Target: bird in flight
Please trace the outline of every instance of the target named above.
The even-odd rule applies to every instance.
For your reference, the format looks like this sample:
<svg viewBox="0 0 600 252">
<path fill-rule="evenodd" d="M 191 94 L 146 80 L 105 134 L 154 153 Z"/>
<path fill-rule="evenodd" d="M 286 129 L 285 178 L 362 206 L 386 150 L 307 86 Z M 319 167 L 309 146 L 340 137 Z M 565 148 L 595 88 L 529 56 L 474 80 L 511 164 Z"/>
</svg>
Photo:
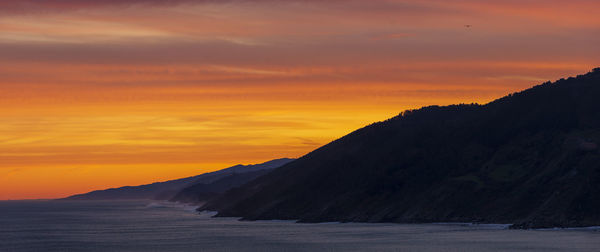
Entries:
<svg viewBox="0 0 600 252">
<path fill-rule="evenodd" d="M 473 26 L 469 24 L 466 25 L 463 25 L 467 28 L 471 28 Z"/>
</svg>

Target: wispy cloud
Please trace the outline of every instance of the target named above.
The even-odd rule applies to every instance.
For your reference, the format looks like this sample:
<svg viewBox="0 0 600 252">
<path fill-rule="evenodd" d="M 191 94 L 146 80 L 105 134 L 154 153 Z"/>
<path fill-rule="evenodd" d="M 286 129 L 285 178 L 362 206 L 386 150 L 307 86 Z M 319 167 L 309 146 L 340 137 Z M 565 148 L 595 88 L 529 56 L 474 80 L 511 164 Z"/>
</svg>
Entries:
<svg viewBox="0 0 600 252">
<path fill-rule="evenodd" d="M 596 11 L 600 6 L 598 1 L 576 0 L 571 1 L 383 0 L 343 0 L 335 1 L 301 0 L 118 0 L 96 1 L 72 0 L 0 0 L 0 174 L 12 171 L 0 180 L 0 198 L 62 195 L 104 186 L 149 182 L 221 168 L 229 164 L 258 162 L 284 156 L 298 156 L 366 124 L 392 116 L 403 110 L 433 104 L 484 102 L 541 82 L 584 72 L 600 64 L 600 23 Z"/>
</svg>

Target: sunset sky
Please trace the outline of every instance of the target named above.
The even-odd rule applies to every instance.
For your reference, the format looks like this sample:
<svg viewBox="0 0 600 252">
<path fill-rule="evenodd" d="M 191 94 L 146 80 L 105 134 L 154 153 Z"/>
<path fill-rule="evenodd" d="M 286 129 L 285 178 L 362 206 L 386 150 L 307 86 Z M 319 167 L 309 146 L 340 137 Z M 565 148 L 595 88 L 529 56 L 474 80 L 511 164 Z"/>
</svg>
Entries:
<svg viewBox="0 0 600 252">
<path fill-rule="evenodd" d="M 148 0 L 0 0 L 0 199 L 56 198 L 103 188 L 147 183 L 194 175 L 238 164 L 256 163 L 283 157 L 297 157 L 365 125 L 392 117 L 404 110 L 433 104 L 484 103 L 507 94 L 550 80 L 584 73 L 600 65 L 600 1 L 525 0 L 487 1 L 463 0 L 406 0 L 180 0 L 170 1 Z"/>
</svg>

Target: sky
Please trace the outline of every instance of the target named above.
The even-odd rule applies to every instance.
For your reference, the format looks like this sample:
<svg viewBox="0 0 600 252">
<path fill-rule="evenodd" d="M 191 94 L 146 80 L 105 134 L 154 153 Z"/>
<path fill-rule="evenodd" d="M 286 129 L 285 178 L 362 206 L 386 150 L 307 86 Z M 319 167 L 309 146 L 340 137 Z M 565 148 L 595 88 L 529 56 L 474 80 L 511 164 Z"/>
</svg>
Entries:
<svg viewBox="0 0 600 252">
<path fill-rule="evenodd" d="M 546 81 L 585 73 L 600 65 L 600 1 L 518 0 L 481 1 L 471 0 L 185 0 L 112 0 L 96 1 L 74 0 L 0 0 L 0 199 L 56 198 L 103 188 L 141 184 L 195 175 L 239 164 L 258 163 L 281 157 L 299 157 L 331 141 L 366 125 L 392 117 L 405 110 L 434 104 L 483 103 Z"/>
</svg>

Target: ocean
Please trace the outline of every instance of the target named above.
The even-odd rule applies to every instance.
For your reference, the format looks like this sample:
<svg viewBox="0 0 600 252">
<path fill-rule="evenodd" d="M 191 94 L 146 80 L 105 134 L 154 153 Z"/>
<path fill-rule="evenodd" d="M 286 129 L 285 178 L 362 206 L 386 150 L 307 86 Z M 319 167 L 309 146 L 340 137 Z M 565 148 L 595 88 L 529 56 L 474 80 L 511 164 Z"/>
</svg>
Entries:
<svg viewBox="0 0 600 252">
<path fill-rule="evenodd" d="M 211 218 L 212 213 L 195 213 L 194 207 L 164 202 L 127 201 L 0 201 L 0 251 L 233 251 L 432 251 L 436 252 L 535 251 L 600 251 L 600 230 L 596 228 L 544 230 L 508 230 L 505 225 L 435 224 L 386 224 L 338 223 L 301 224 L 290 221 L 239 221 L 235 218 Z"/>
</svg>

